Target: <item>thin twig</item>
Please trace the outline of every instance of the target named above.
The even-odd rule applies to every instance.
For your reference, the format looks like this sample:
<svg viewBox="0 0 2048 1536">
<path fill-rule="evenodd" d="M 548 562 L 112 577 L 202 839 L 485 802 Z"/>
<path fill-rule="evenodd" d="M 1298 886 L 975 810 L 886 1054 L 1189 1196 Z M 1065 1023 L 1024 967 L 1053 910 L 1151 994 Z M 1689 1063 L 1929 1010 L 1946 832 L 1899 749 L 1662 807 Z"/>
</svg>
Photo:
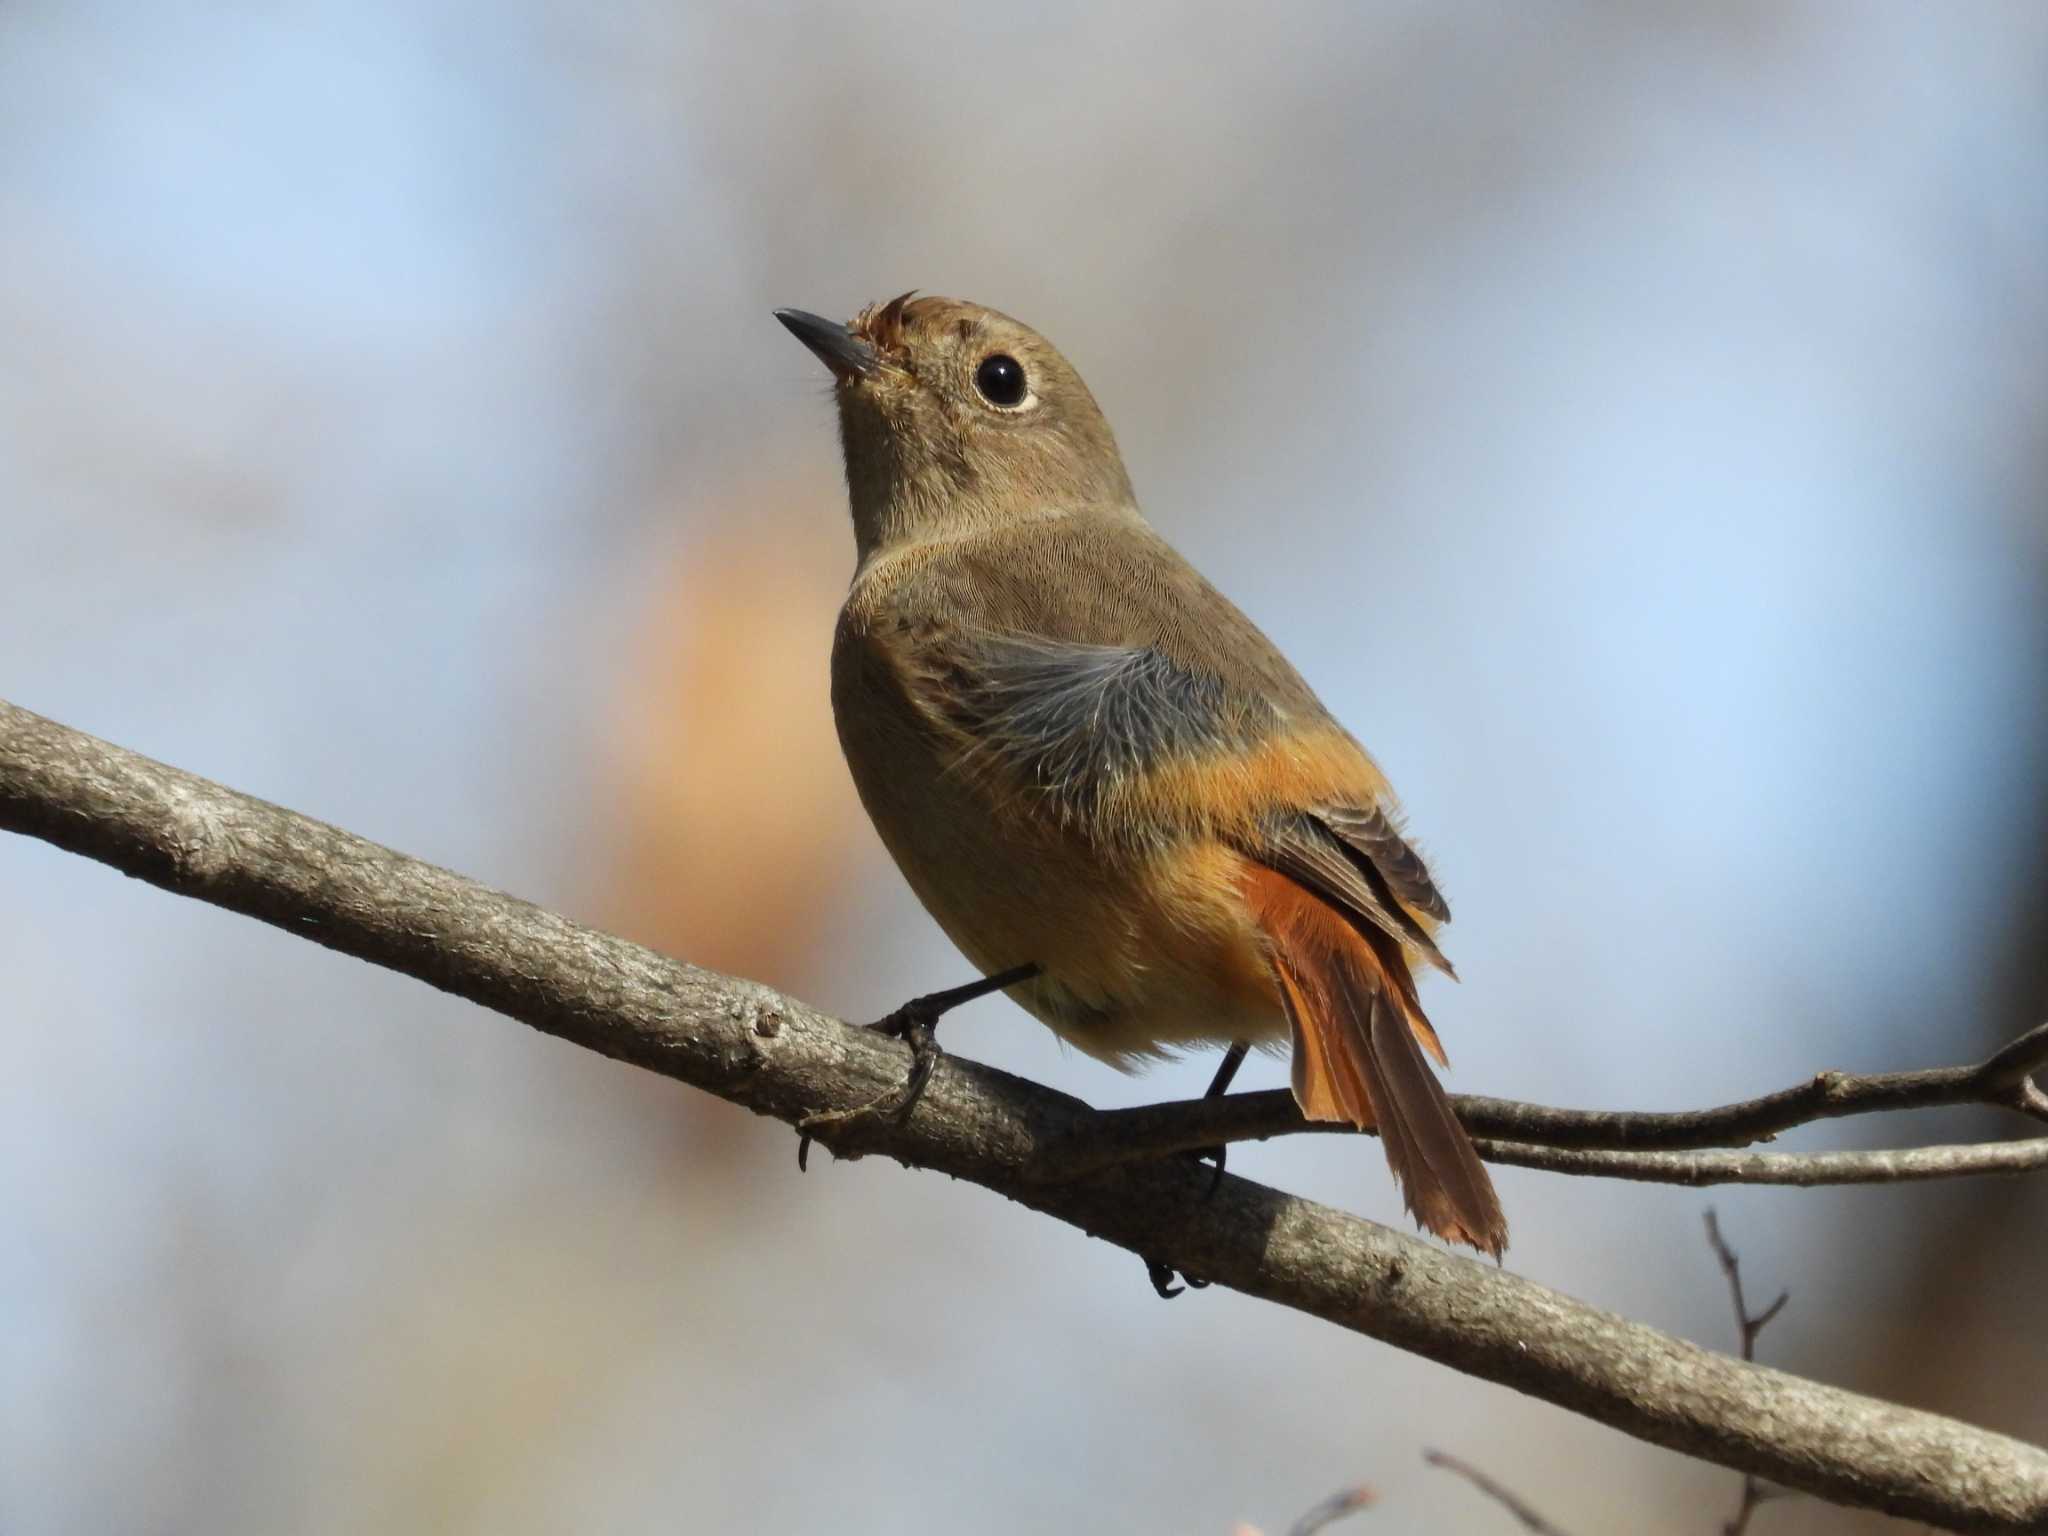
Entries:
<svg viewBox="0 0 2048 1536">
<path fill-rule="evenodd" d="M 1287 1536 L 1311 1536 L 1342 1519 L 1371 1506 L 1376 1500 L 1376 1494 L 1369 1486 L 1361 1485 L 1339 1491 L 1301 1515 L 1290 1529 Z"/>
<path fill-rule="evenodd" d="M 1898 1150 L 1834 1151 L 1795 1154 L 1713 1150 L 1692 1152 L 1574 1150 L 1481 1139 L 1475 1143 L 1481 1157 L 1493 1163 L 1565 1174 L 1698 1187 L 1726 1184 L 1803 1187 L 1901 1183 L 1969 1176 L 2024 1174 L 2048 1168 L 2048 1137 L 1983 1144 L 1943 1145 Z"/>
<path fill-rule="evenodd" d="M 1873 1113 L 1964 1104 L 1992 1105 L 2048 1122 L 2048 1098 L 2030 1078 L 2048 1067 L 2048 1022 L 2027 1031 L 1978 1064 L 1870 1075 L 1826 1071 L 1785 1090 L 1712 1108 L 1687 1111 L 1575 1110 L 1473 1095 L 1451 1095 L 1458 1117 L 1475 1137 L 1550 1148 L 1619 1151 L 1666 1151 L 1743 1147 L 1820 1120 Z M 1356 1134 L 1349 1125 L 1305 1121 L 1287 1090 L 1271 1090 L 1102 1111 L 1080 1144 L 1060 1151 L 1045 1165 L 1045 1176 L 1065 1178 L 1136 1159 L 1171 1155 L 1231 1143 L 1304 1133 Z"/>
<path fill-rule="evenodd" d="M 1563 1529 L 1550 1522 L 1518 1495 L 1469 1463 L 1443 1452 L 1432 1449 L 1424 1451 L 1424 1458 L 1429 1464 L 1455 1473 L 1508 1510 L 1533 1536 L 1567 1536 Z"/>
<path fill-rule="evenodd" d="M 1394 1230 L 1229 1174 L 1211 1191 L 1209 1170 L 1166 1158 L 1051 1184 L 1029 1172 L 1050 1151 L 1082 1141 L 1100 1117 L 1079 1100 L 956 1056 L 944 1057 L 910 1115 L 840 1125 L 820 1138 L 839 1155 L 878 1153 L 975 1183 L 1132 1252 L 1565 1407 L 1634 1436 L 1827 1498 L 1966 1531 L 2030 1532 L 2048 1528 L 2048 1453 L 1999 1434 L 1719 1355 Z M 0 828 L 28 834 L 146 880 L 418 979 L 563 1039 L 667 1075 L 793 1126 L 815 1112 L 866 1102 L 908 1070 L 910 1051 L 758 984 L 685 965 L 362 839 L 0 703 Z"/>
<path fill-rule="evenodd" d="M 1739 1258 L 1722 1235 L 1716 1212 L 1711 1207 L 1703 1215 L 1707 1238 L 1728 1283 L 1739 1330 L 1741 1359 L 1754 1363 L 1756 1339 L 1789 1303 L 1789 1291 L 1782 1291 L 1761 1313 L 1750 1313 L 1741 1277 Z M 1744 1475 L 1738 1512 L 1722 1527 L 1723 1536 L 1745 1536 L 1754 1511 L 1762 1504 L 1783 1495 L 1784 1490 L 1770 1487 L 1751 1472 Z"/>
</svg>

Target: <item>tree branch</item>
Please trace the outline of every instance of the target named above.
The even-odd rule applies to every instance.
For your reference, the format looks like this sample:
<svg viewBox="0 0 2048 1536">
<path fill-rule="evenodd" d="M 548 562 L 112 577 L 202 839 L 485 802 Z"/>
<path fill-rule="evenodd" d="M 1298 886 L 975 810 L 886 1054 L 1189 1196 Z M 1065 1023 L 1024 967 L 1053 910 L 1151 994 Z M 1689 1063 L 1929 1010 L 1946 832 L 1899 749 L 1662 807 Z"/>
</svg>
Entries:
<svg viewBox="0 0 2048 1536">
<path fill-rule="evenodd" d="M 1545 1399 L 1641 1438 L 1820 1496 L 1969 1531 L 2028 1531 L 2048 1525 L 2048 1452 L 1950 1419 L 1889 1404 L 1714 1353 L 1371 1222 L 1229 1175 L 1207 1200 L 1209 1172 L 1181 1159 L 1133 1163 L 1055 1184 L 1033 1174 L 1041 1158 L 1085 1140 L 1104 1117 L 1078 1100 L 975 1063 L 948 1056 L 907 1119 L 837 1124 L 818 1138 L 844 1156 L 878 1152 L 979 1184 L 1135 1253 Z M 764 987 L 676 962 L 401 854 L 0 703 L 0 824 L 462 996 L 565 1040 L 655 1070 L 792 1125 L 815 1112 L 864 1103 L 902 1080 L 910 1052 Z"/>
<path fill-rule="evenodd" d="M 1789 1304 L 1790 1292 L 1782 1292 L 1760 1315 L 1749 1312 L 1741 1276 L 1739 1259 L 1723 1238 L 1716 1213 L 1709 1207 L 1704 1216 L 1707 1239 L 1730 1289 L 1740 1337 L 1740 1357 L 1746 1362 L 1754 1362 L 1757 1337 Z M 1429 1464 L 1452 1471 L 1503 1506 L 1534 1536 L 1567 1536 L 1563 1529 L 1552 1523 L 1523 1498 L 1470 1463 L 1438 1450 L 1426 1450 L 1423 1457 Z M 1765 1503 L 1789 1495 L 1789 1490 L 1767 1484 L 1753 1474 L 1745 1474 L 1736 1515 L 1722 1525 L 1722 1536 L 1745 1536 L 1754 1513 Z"/>
<path fill-rule="evenodd" d="M 1339 1491 L 1304 1513 L 1289 1529 L 1288 1536 L 1313 1536 L 1350 1515 L 1371 1507 L 1377 1501 L 1373 1489 L 1362 1485 Z"/>
<path fill-rule="evenodd" d="M 1438 1450 L 1431 1449 L 1424 1452 L 1424 1459 L 1430 1465 L 1453 1472 L 1507 1510 L 1533 1536 L 1568 1536 L 1565 1531 L 1548 1520 L 1523 1498 L 1478 1468 L 1460 1458 Z"/>
<path fill-rule="evenodd" d="M 1784 1291 L 1760 1313 L 1750 1312 L 1741 1276 L 1739 1258 L 1723 1237 L 1715 1210 L 1709 1208 L 1703 1217 L 1708 1241 L 1729 1286 L 1740 1339 L 1740 1356 L 1745 1361 L 1754 1361 L 1756 1341 L 1764 1329 L 1783 1311 L 1790 1299 L 1790 1291 Z M 1722 1526 L 1722 1536 L 1745 1536 L 1755 1511 L 1765 1503 L 1784 1494 L 1784 1490 L 1771 1487 L 1753 1474 L 1745 1475 L 1736 1514 Z"/>
<path fill-rule="evenodd" d="M 2042 1023 L 1976 1065 L 1869 1075 L 1825 1071 L 1801 1084 L 1753 1099 L 1694 1111 L 1619 1111 L 1567 1109 L 1473 1095 L 1451 1094 L 1453 1107 L 1470 1133 L 1493 1144 L 1498 1161 L 1562 1171 L 1688 1183 L 1739 1182 L 1804 1184 L 1875 1181 L 1885 1176 L 1874 1171 L 1858 1175 L 1843 1154 L 1833 1154 L 1836 1177 L 1777 1177 L 1756 1173 L 1724 1179 L 1655 1172 L 1687 1166 L 1629 1157 L 1537 1162 L 1535 1148 L 1623 1152 L 1741 1147 L 1826 1119 L 1881 1112 L 1966 1104 L 2002 1107 L 2048 1123 L 2048 1098 L 2030 1077 L 2048 1067 L 2048 1023 Z M 1289 1093 L 1279 1089 L 1102 1111 L 1084 1142 L 1055 1160 L 1061 1177 L 1133 1160 L 1197 1151 L 1216 1145 L 1304 1133 L 1359 1134 L 1349 1125 L 1305 1121 Z M 1891 1175 L 1898 1178 L 1930 1178 L 1968 1172 L 2024 1171 L 2039 1164 L 1990 1158 L 1982 1167 L 1957 1166 Z M 1742 1168 L 1796 1170 L 1812 1160 L 1778 1163 L 1752 1160 Z M 1993 1149 L 1931 1147 L 1923 1152 L 1958 1153 Z M 1879 1159 L 1903 1156 L 1886 1152 L 1855 1155 Z"/>
<path fill-rule="evenodd" d="M 1723 1151 L 1682 1152 L 1579 1150 L 1479 1139 L 1475 1144 L 1482 1158 L 1500 1164 L 1560 1173 L 1697 1187 L 1724 1184 L 1802 1187 L 1908 1182 L 1988 1174 L 2015 1175 L 2048 1168 L 2048 1137 L 1978 1145 L 1943 1145 L 1909 1149 L 1781 1154 Z"/>
</svg>

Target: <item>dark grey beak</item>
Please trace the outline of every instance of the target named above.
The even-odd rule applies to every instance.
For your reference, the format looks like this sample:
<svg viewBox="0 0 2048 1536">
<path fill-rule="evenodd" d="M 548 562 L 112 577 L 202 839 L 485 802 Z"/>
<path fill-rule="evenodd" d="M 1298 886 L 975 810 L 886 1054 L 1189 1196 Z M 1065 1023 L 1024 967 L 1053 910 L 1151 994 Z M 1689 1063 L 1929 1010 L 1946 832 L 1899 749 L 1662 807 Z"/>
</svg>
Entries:
<svg viewBox="0 0 2048 1536">
<path fill-rule="evenodd" d="M 881 364 L 873 347 L 850 332 L 846 326 L 805 311 L 789 308 L 774 310 L 774 316 L 842 381 L 865 378 L 876 372 Z"/>
</svg>

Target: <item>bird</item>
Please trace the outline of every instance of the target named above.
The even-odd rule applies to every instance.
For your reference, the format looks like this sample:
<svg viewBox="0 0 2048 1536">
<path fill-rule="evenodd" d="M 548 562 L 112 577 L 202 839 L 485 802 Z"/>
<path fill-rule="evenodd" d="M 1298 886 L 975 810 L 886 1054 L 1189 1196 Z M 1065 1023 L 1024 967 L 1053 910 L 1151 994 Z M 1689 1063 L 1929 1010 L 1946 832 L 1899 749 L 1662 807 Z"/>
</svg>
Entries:
<svg viewBox="0 0 2048 1536">
<path fill-rule="evenodd" d="M 1166 542 L 1142 514 L 1108 421 L 1074 367 L 1035 330 L 983 305 L 912 292 L 862 309 L 848 324 L 792 308 L 774 314 L 831 372 L 858 561 L 831 646 L 831 698 L 837 733 L 862 805 L 910 888 L 983 979 L 911 1003 L 883 1023 L 918 1046 L 910 1097 L 931 1071 L 930 1025 L 952 1004 L 998 989 L 1080 1051 L 1126 1070 L 1194 1047 L 1226 1047 L 1211 1094 L 1224 1092 L 1250 1046 L 1289 1047 L 1291 1091 L 1305 1119 L 1376 1129 L 1406 1208 L 1429 1233 L 1501 1259 L 1508 1229 L 1496 1190 L 1429 1063 L 1449 1064 L 1417 991 L 1419 969 L 1455 974 L 1435 938 L 1450 909 L 1413 843 L 1386 775 L 1263 632 Z"/>
</svg>

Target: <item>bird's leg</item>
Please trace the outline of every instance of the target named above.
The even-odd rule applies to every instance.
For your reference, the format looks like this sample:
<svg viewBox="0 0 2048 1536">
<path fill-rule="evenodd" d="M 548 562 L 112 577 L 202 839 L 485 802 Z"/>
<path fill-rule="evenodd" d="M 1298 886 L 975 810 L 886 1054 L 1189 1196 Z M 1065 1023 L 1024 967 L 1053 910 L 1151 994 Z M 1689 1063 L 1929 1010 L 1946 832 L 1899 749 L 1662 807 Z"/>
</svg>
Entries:
<svg viewBox="0 0 2048 1536">
<path fill-rule="evenodd" d="M 1249 1052 L 1249 1041 L 1235 1041 L 1226 1050 L 1204 1095 L 1205 1100 L 1219 1098 L 1225 1094 Z M 1214 1170 L 1205 1198 L 1213 1197 L 1223 1177 L 1227 1161 L 1227 1144 L 1197 1150 L 1191 1154 L 1199 1163 L 1213 1160 Z"/>
<path fill-rule="evenodd" d="M 907 1115 L 922 1097 L 941 1053 L 934 1035 L 939 1018 L 956 1007 L 1036 977 L 1041 967 L 1029 962 L 963 985 L 913 998 L 878 1021 L 862 1027 L 906 1042 L 912 1049 L 912 1066 L 902 1086 L 864 1105 L 812 1114 L 799 1123 L 800 1138 L 798 1159 L 800 1169 L 807 1168 L 808 1151 L 815 1129 L 871 1115 L 893 1118 Z"/>
<path fill-rule="evenodd" d="M 1146 1260 L 1148 1277 L 1160 1299 L 1173 1299 L 1185 1289 L 1205 1289 L 1210 1282 L 1193 1276 L 1180 1276 L 1185 1285 L 1176 1284 L 1177 1272 L 1170 1266 L 1155 1260 Z M 1249 1042 L 1235 1041 L 1227 1049 L 1204 1095 L 1205 1100 L 1224 1095 L 1248 1055 Z M 1214 1161 L 1214 1172 L 1204 1196 L 1205 1200 L 1213 1198 L 1223 1176 L 1227 1159 L 1227 1146 L 1221 1145 L 1185 1153 L 1198 1162 Z"/>
<path fill-rule="evenodd" d="M 941 1017 L 954 1008 L 1036 977 L 1040 967 L 1029 962 L 956 987 L 913 998 L 882 1019 L 863 1027 L 906 1042 L 913 1051 L 912 1067 L 904 1086 L 874 1111 L 891 1116 L 907 1114 L 922 1096 L 940 1053 L 934 1030 Z"/>
</svg>

